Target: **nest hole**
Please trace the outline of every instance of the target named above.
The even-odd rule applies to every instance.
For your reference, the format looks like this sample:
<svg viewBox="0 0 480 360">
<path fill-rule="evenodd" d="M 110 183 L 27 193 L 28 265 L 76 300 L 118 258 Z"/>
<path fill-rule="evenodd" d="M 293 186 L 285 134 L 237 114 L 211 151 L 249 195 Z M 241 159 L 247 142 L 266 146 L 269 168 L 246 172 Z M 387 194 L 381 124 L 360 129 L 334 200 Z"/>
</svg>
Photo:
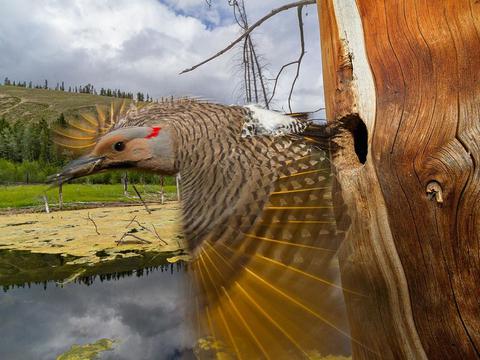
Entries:
<svg viewBox="0 0 480 360">
<path fill-rule="evenodd" d="M 337 159 L 338 159 L 344 168 L 355 168 L 361 166 L 366 163 L 368 152 L 368 131 L 366 125 L 358 114 L 349 114 L 338 121 L 338 131 L 335 137 L 334 142 L 335 142 Z"/>
<path fill-rule="evenodd" d="M 365 124 L 360 117 L 356 116 L 355 123 L 351 132 L 353 137 L 354 145 L 355 152 L 357 156 L 360 163 L 365 164 L 367 158 L 368 152 L 368 132 L 367 128 Z"/>
</svg>

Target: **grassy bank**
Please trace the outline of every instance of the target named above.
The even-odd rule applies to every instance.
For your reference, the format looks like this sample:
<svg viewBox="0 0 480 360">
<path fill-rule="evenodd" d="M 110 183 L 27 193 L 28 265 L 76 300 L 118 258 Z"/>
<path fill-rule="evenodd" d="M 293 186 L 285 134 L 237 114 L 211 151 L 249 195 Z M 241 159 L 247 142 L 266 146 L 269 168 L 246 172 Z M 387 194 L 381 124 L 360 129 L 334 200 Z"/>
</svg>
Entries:
<svg viewBox="0 0 480 360">
<path fill-rule="evenodd" d="M 34 121 L 39 121 L 43 118 L 49 123 L 54 121 L 62 112 L 67 116 L 76 114 L 81 110 L 93 109 L 95 104 L 109 105 L 113 101 L 121 101 L 121 100 L 110 97 L 87 94 L 82 94 L 40 89 L 31 89 L 13 86 L 0 86 L 0 111 L 7 121 L 12 123 L 20 119 L 27 123 Z"/>
<path fill-rule="evenodd" d="M 123 193 L 123 186 L 120 184 L 95 184 L 91 185 L 85 184 L 67 184 L 63 186 L 63 198 L 65 204 L 80 202 L 134 202 L 136 197 L 132 187 L 129 186 L 129 197 L 125 197 Z M 44 185 L 18 185 L 14 186 L 0 186 L 0 208 L 16 208 L 43 205 L 43 194 L 47 196 L 49 203 L 53 204 L 58 203 L 58 188 L 53 188 L 48 190 L 48 186 Z M 148 200 L 155 200 L 160 198 L 160 185 L 147 185 L 143 186 L 138 184 L 136 186 L 144 198 Z M 175 186 L 169 185 L 165 187 L 166 196 L 172 197 L 176 191 Z"/>
</svg>

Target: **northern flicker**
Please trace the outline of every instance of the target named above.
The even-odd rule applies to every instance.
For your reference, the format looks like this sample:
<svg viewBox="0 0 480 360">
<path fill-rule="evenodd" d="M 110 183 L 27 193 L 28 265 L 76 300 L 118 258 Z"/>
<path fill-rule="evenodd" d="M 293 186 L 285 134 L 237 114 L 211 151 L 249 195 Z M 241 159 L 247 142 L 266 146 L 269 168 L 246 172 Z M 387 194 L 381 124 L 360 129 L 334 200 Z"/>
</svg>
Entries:
<svg viewBox="0 0 480 360">
<path fill-rule="evenodd" d="M 98 108 L 96 116 L 84 115 L 83 120 L 71 121 L 69 128 L 57 130 L 57 142 L 71 149 L 85 150 L 86 154 L 65 167 L 54 179 L 64 181 L 110 169 L 131 168 L 154 172 L 163 175 L 182 174 L 183 230 L 193 259 L 188 271 L 191 276 L 190 302 L 195 334 L 199 341 L 198 358 L 226 355 L 232 358 L 254 359 L 258 358 L 293 359 L 349 354 L 351 341 L 357 342 L 350 337 L 342 292 L 361 299 L 365 295 L 340 286 L 337 258 L 339 243 L 331 201 L 332 178 L 328 159 L 315 136 L 316 127 L 300 116 L 290 116 L 253 106 L 228 106 L 188 99 L 178 99 L 136 106 L 113 105 L 109 110 Z"/>
</svg>

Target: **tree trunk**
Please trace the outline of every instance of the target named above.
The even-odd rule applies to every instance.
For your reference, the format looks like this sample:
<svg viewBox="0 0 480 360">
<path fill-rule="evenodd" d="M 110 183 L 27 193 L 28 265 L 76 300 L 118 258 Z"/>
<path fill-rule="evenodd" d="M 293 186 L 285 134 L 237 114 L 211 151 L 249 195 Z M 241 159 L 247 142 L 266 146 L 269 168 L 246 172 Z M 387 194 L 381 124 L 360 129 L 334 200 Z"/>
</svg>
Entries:
<svg viewBox="0 0 480 360">
<path fill-rule="evenodd" d="M 480 2 L 476 0 L 318 0 L 322 48 L 327 117 L 339 130 L 332 143 L 332 159 L 338 184 L 334 197 L 340 231 L 345 231 L 345 240 L 339 253 L 343 285 L 369 295 L 369 300 L 361 302 L 345 293 L 352 336 L 385 359 L 474 359 L 480 357 L 480 32 Z M 373 359 L 372 353 L 353 343 L 354 359 Z"/>
</svg>

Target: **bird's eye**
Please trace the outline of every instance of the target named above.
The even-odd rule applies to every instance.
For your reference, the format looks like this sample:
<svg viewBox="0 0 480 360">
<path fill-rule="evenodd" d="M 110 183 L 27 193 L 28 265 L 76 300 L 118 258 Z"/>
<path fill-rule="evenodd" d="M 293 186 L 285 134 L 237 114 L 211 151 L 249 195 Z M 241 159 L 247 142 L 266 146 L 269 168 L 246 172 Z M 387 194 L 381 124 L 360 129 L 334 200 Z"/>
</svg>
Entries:
<svg viewBox="0 0 480 360">
<path fill-rule="evenodd" d="M 124 150 L 125 148 L 125 143 L 121 141 L 117 142 L 116 142 L 113 147 L 114 149 L 115 150 L 119 152 Z"/>
</svg>

